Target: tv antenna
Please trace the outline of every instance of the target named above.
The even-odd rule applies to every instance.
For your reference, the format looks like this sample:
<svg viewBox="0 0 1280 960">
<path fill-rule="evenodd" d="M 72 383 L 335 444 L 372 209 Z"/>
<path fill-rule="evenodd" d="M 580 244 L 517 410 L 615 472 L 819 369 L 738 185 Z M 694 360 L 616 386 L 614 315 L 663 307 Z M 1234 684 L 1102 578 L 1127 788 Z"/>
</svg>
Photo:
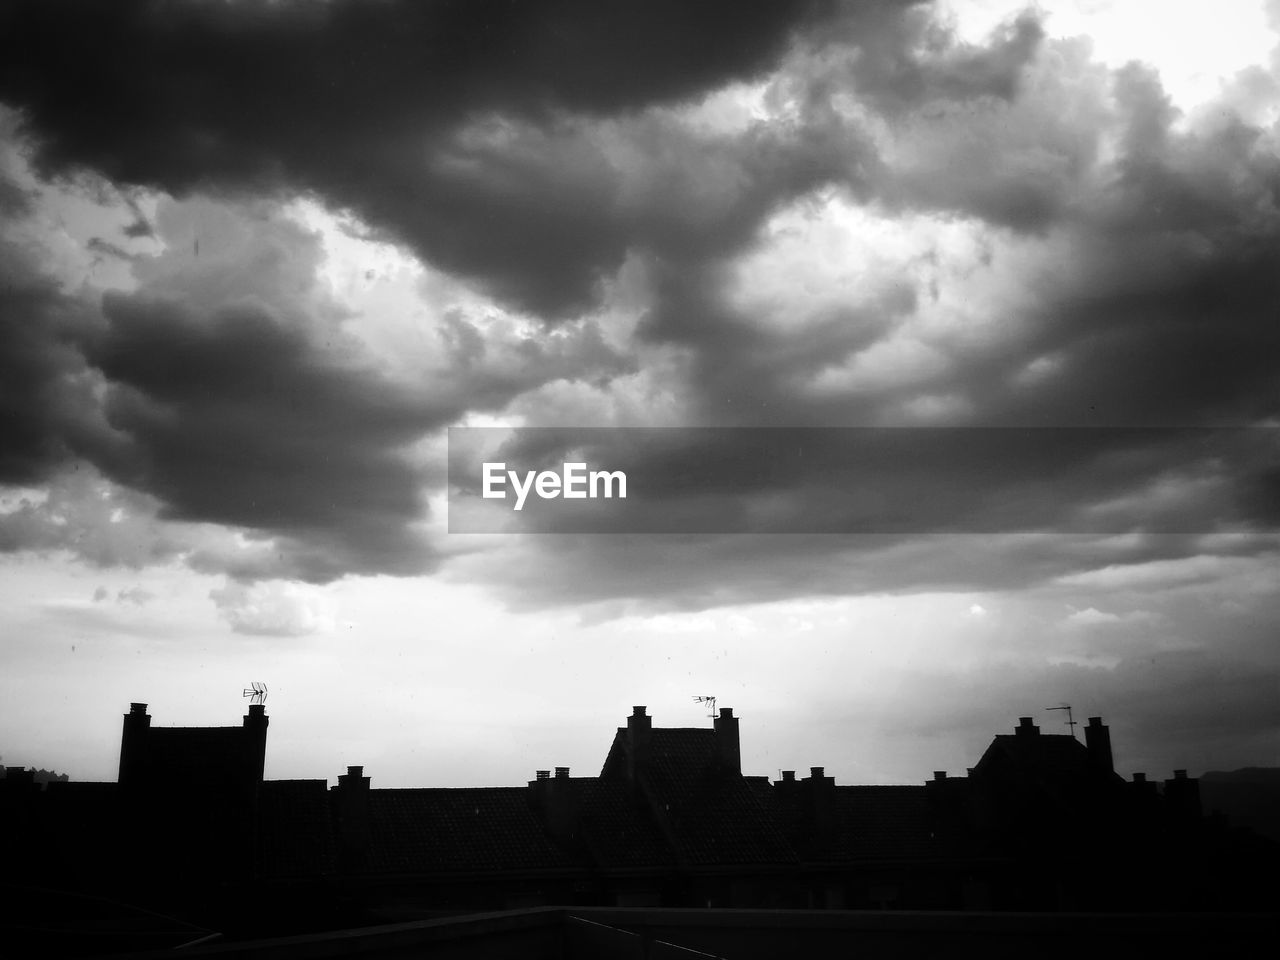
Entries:
<svg viewBox="0 0 1280 960">
<path fill-rule="evenodd" d="M 268 693 L 267 684 L 259 682 L 252 682 L 251 687 L 243 690 L 242 696 L 251 698 L 251 704 L 264 704 Z"/>
<path fill-rule="evenodd" d="M 1068 704 L 1064 703 L 1059 706 L 1044 708 L 1048 710 L 1065 710 L 1067 714 L 1067 719 L 1066 724 L 1069 728 L 1070 735 L 1075 738 L 1074 728 L 1077 724 L 1072 715 L 1072 707 Z"/>
<path fill-rule="evenodd" d="M 708 705 L 710 712 L 708 716 L 715 720 L 716 716 L 716 696 L 695 696 L 693 699 L 698 703 Z"/>
</svg>

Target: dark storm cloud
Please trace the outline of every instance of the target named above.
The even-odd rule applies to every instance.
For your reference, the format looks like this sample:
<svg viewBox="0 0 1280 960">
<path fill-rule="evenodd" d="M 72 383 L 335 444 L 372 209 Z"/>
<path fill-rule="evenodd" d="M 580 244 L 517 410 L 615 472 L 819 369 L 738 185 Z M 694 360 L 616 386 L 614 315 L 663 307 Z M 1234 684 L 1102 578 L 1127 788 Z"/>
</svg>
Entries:
<svg viewBox="0 0 1280 960">
<path fill-rule="evenodd" d="M 843 5 L 836 16 L 812 34 L 818 61 L 811 67 L 812 97 L 831 92 L 834 86 L 851 86 L 860 99 L 886 115 L 899 116 L 917 108 L 948 101 L 961 102 L 991 97 L 1006 100 L 1014 98 L 1020 86 L 1023 72 L 1045 36 L 1037 15 L 1029 10 L 1004 26 L 982 46 L 957 41 L 949 27 L 939 22 L 933 3 L 896 0 L 868 0 Z"/>
<path fill-rule="evenodd" d="M 1280 299 L 1274 252 L 1280 244 L 1280 168 L 1274 135 L 1225 110 L 1209 123 L 1182 129 L 1156 77 L 1136 64 L 1113 72 L 1088 60 L 1086 45 L 1066 40 L 1042 48 L 1017 93 L 935 111 L 928 102 L 894 127 L 896 162 L 867 166 L 860 192 L 879 202 L 878 212 L 960 216 L 975 224 L 988 251 L 979 266 L 996 268 L 1021 236 L 1055 252 L 1023 275 L 1004 275 L 998 282 L 1029 295 L 999 318 L 1007 333 L 976 350 L 960 331 L 931 345 L 943 358 L 933 373 L 908 382 L 817 393 L 803 389 L 820 375 L 900 333 L 916 317 L 936 309 L 937 291 L 918 263 L 907 263 L 858 305 L 794 319 L 784 328 L 761 321 L 726 297 L 730 276 L 710 270 L 659 276 L 662 295 L 645 331 L 694 348 L 698 412 L 711 422 L 833 425 L 896 422 L 903 402 L 922 395 L 953 397 L 951 422 L 1020 425 L 1251 423 L 1275 415 L 1280 405 L 1279 332 L 1272 319 Z M 1039 361 L 1048 373 L 1029 388 L 1025 374 Z"/>
<path fill-rule="evenodd" d="M 104 302 L 108 331 L 88 347 L 88 358 L 112 383 L 105 412 L 114 427 L 129 437 L 138 454 L 115 479 L 150 491 L 166 504 L 166 516 L 278 533 L 303 543 L 345 532 L 345 550 L 335 550 L 324 567 L 299 572 L 324 579 L 352 569 L 407 573 L 423 569 L 424 548 L 406 522 L 422 513 L 419 470 L 402 455 L 401 449 L 458 413 L 456 407 L 383 384 L 366 370 L 327 363 L 304 333 L 284 327 L 263 308 L 229 308 L 204 318 L 175 303 L 115 295 Z"/>
<path fill-rule="evenodd" d="M 523 538 L 514 548 L 479 552 L 444 569 L 445 576 L 499 584 L 509 603 L 518 610 L 577 604 L 587 616 L 606 618 L 667 610 L 697 611 L 728 605 L 765 603 L 796 598 L 944 591 L 1002 591 L 1013 593 L 1104 569 L 1122 581 L 1127 574 L 1192 557 L 1231 557 L 1244 564 L 1258 557 L 1271 564 L 1278 553 L 1275 535 L 1256 534 L 1220 539 L 1170 534 L 1119 536 L 1055 534 L 825 535 L 622 535 L 568 535 Z M 1107 583 L 1089 582 L 1079 587 L 1096 593 L 1113 588 Z"/>
<path fill-rule="evenodd" d="M 654 338 L 691 348 L 693 409 L 707 423 L 791 426 L 912 422 L 903 405 L 920 396 L 948 397 L 948 423 L 1019 426 L 1224 425 L 1273 422 L 1280 411 L 1280 331 L 1274 323 L 1280 297 L 1274 253 L 1280 246 L 1280 169 L 1273 135 L 1228 112 L 1209 122 L 1183 127 L 1151 73 L 1134 65 L 1112 73 L 1082 58 L 1080 45 L 1068 42 L 1046 48 L 1021 92 L 1008 100 L 988 99 L 965 113 L 979 124 L 975 135 L 945 115 L 928 133 L 927 178 L 910 169 L 878 168 L 872 182 L 895 206 L 967 216 L 987 228 L 996 265 L 1012 229 L 1062 257 L 1003 283 L 1024 285 L 1033 294 L 1000 319 L 1006 333 L 975 350 L 973 341 L 935 342 L 941 363 L 913 381 L 814 393 L 802 389 L 816 377 L 908 328 L 915 315 L 930 308 L 935 295 L 912 270 L 886 281 L 872 305 L 793 320 L 786 328 L 761 322 L 729 299 L 727 278 L 709 271 L 663 278 L 665 295 L 644 329 Z M 1088 544 L 1071 556 L 1057 538 L 1018 547 L 983 548 L 971 563 L 947 563 L 945 553 L 915 564 L 910 549 L 887 553 L 866 539 L 836 546 L 813 539 L 793 556 L 784 546 L 741 543 L 730 562 L 711 541 L 686 564 L 660 545 L 631 545 L 630 558 L 656 553 L 655 570 L 608 580 L 596 595 L 644 598 L 665 595 L 696 597 L 694 604 L 723 602 L 725 582 L 741 583 L 736 597 L 785 596 L 788 589 L 819 593 L 912 587 L 1027 586 L 1040 576 L 1105 563 L 1105 552 Z M 1244 510 L 1245 525 L 1269 526 L 1277 512 L 1273 474 L 1242 447 L 1215 464 L 1137 443 L 1128 466 L 1165 481 L 1115 507 L 1114 520 L 1138 530 L 1161 508 L 1179 522 L 1234 505 Z M 937 447 L 936 478 L 957 483 L 935 506 L 992 495 L 1061 517 L 1099 507 L 1107 473 L 1067 469 L 1045 485 L 976 483 Z M 565 589 L 579 599 L 593 591 L 573 571 L 613 552 L 611 544 L 583 541 L 570 551 L 550 544 L 540 548 L 566 566 Z M 832 505 L 801 480 L 776 493 L 778 513 L 822 511 Z M 1020 185 L 1033 180 L 1039 192 L 1020 209 L 1032 218 L 992 209 L 992 198 L 1024 196 Z M 1209 499 L 1166 497 L 1179 482 Z M 1164 541 L 1174 556 L 1197 545 Z M 1104 137 L 1116 145 L 1114 159 L 1103 153 Z M 1054 175 L 1039 180 L 1026 172 L 1047 169 Z M 526 584 L 545 603 L 548 590 Z M 740 461 L 745 451 L 729 452 L 726 461 Z"/>
<path fill-rule="evenodd" d="M 1236 117 L 1183 129 L 1154 77 L 1137 67 L 1111 72 L 1080 41 L 1046 41 L 1034 16 L 1020 16 L 981 45 L 959 43 L 926 3 L 867 3 L 836 5 L 741 5 L 243 4 L 11 5 L 2 36 L 21 37 L 0 61 L 0 97 L 21 110 L 45 172 L 91 167 L 118 181 L 181 191 L 311 192 L 360 216 L 375 234 L 406 242 L 426 260 L 560 326 L 599 299 L 601 284 L 630 256 L 644 275 L 646 306 L 636 350 L 674 350 L 678 374 L 660 383 L 695 423 L 792 426 L 912 423 L 911 404 L 921 398 L 946 408 L 942 423 L 1019 425 L 1239 424 L 1276 413 L 1275 272 L 1277 165 L 1268 133 Z M 530 353 L 533 375 L 494 362 L 489 336 L 461 315 L 441 321 L 454 372 L 424 392 L 407 391 L 317 351 L 316 340 L 254 306 L 199 307 L 155 292 L 108 301 L 108 330 L 87 351 L 111 383 L 111 426 L 128 444 L 108 473 L 157 492 L 177 517 L 240 524 L 340 557 L 331 568 L 393 569 L 398 532 L 380 528 L 414 503 L 401 453 L 410 438 L 475 410 L 498 410 L 549 379 L 636 367 L 582 327 L 568 347 L 530 338 L 507 354 Z M 918 262 L 782 321 L 734 295 L 740 254 L 768 249 L 760 227 L 781 207 L 826 192 L 883 216 L 970 224 L 996 266 L 1015 242 L 1043 242 L 1060 260 L 998 282 L 1025 287 L 1026 297 L 1000 300 L 1001 337 L 942 336 L 927 345 L 938 361 L 921 375 L 811 389 L 816 381 L 903 337 L 937 305 L 938 291 Z M 716 129 L 673 108 L 746 76 L 765 77 L 775 119 Z M 1096 505 L 1095 478 L 1071 474 L 1049 501 L 1035 484 L 1006 491 L 1068 510 Z M 352 457 L 329 466 L 334 483 L 287 499 L 279 491 L 351 443 Z M 192 381 L 140 366 L 132 341 L 191 364 Z M 356 523 L 370 530 L 369 553 L 347 555 L 328 538 Z M 1249 509 L 1266 514 L 1273 485 L 1256 476 Z M 312 440 L 295 434 L 317 409 L 333 416 Z M 352 486 L 364 490 L 334 508 L 342 522 L 323 521 L 324 504 Z M 266 412 L 249 418 L 234 397 L 242 386 Z M 772 493 L 804 506 L 804 478 Z M 728 577 L 695 550 L 686 554 L 706 577 Z M 230 469 L 209 452 L 221 446 L 239 453 Z M 305 418 L 287 404 L 294 391 L 313 408 Z M 229 483 L 222 503 L 210 477 Z M 904 577 L 925 574 L 904 559 Z"/>
<path fill-rule="evenodd" d="M 567 324 L 541 341 L 494 329 L 483 338 L 463 316 L 448 315 L 442 324 L 436 364 L 414 380 L 393 376 L 343 323 L 348 319 L 315 277 L 322 252 L 319 237 L 264 208 L 165 201 L 160 208 L 162 255 L 131 256 L 140 285 L 136 292 L 109 292 L 98 307 L 60 289 L 20 246 L 5 245 L 6 284 L 0 359 L 9 373 L 0 387 L 7 429 L 1 480 L 34 485 L 51 480 L 58 495 L 0 517 L 0 549 L 70 550 L 92 564 L 136 566 L 182 556 L 195 569 L 250 579 L 272 576 L 324 581 L 352 573 L 417 574 L 431 569 L 435 558 L 421 527 L 433 470 L 412 447 L 468 411 L 501 409 L 516 395 L 558 378 L 606 378 L 629 368 L 590 323 Z M 195 529 L 202 523 L 244 533 L 243 550 Z M 69 485 L 57 476 L 87 460 L 92 482 Z M 138 495 L 110 501 L 98 473 Z M 205 241 L 201 257 L 189 247 L 192 232 Z M 158 519 L 184 525 L 167 533 Z"/>
<path fill-rule="evenodd" d="M 75 298 L 64 294 L 52 280 L 44 276 L 24 249 L 0 240 L 0 437 L 0 483 L 31 484 L 44 479 L 49 468 L 69 456 L 71 444 L 88 443 L 101 434 L 102 420 L 93 412 L 91 374 L 75 346 L 91 325 L 92 310 Z"/>
<path fill-rule="evenodd" d="M 718 2 L 600 3 L 587 0 L 529 4 L 499 2 L 371 3 L 342 1 L 331 3 L 11 4 L 0 29 L 0 98 L 23 110 L 40 142 L 39 159 L 48 171 L 91 166 L 116 181 L 156 186 L 178 194 L 194 189 L 316 190 L 448 269 L 485 281 L 499 294 L 541 312 L 568 313 L 590 302 L 599 273 L 617 267 L 630 239 L 609 223 L 614 186 L 596 158 L 568 159 L 588 176 L 571 178 L 519 156 L 526 145 L 552 161 L 546 143 L 518 144 L 510 161 L 459 133 L 469 120 L 491 116 L 549 124 L 563 111 L 603 115 L 687 97 L 771 66 L 792 34 L 821 4 L 800 1 L 744 5 Z"/>
<path fill-rule="evenodd" d="M 1268 528 L 1274 522 L 1275 504 L 1264 503 L 1280 464 L 1280 430 L 1189 428 L 970 428 L 836 429 L 792 428 L 593 428 L 453 429 L 449 430 L 450 532 L 659 533 L 1006 533 L 1010 532 L 1179 533 Z M 517 494 L 508 476 L 547 471 L 559 478 L 564 464 L 581 462 L 579 499 Z M 626 490 L 595 498 L 588 494 L 587 471 L 616 471 L 626 476 Z M 489 483 L 484 465 L 501 462 L 498 496 L 480 496 Z"/>
</svg>

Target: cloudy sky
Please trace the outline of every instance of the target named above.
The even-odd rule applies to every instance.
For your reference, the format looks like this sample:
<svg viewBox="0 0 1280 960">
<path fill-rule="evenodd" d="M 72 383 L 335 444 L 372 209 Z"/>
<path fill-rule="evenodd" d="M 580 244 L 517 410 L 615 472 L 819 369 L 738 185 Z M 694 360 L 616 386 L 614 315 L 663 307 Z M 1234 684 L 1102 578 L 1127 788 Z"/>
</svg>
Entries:
<svg viewBox="0 0 1280 960">
<path fill-rule="evenodd" d="M 738 710 L 747 773 L 823 765 L 843 783 L 912 782 L 968 766 L 1023 714 L 1060 731 L 1059 703 L 1110 722 L 1122 772 L 1280 765 L 1280 449 L 1273 440 L 1280 401 L 1280 1 L 1156 0 L 705 2 L 236 0 L 13 2 L 0 16 L 0 757 L 89 779 L 115 778 L 121 713 L 144 700 L 158 724 L 236 724 L 251 680 L 270 685 L 268 777 L 329 777 L 360 763 L 380 786 L 516 784 L 553 765 L 593 774 L 632 704 L 647 704 L 658 725 L 709 724 L 699 694 Z M 940 519 L 877 535 L 705 533 L 696 519 L 731 504 L 788 516 L 843 510 L 845 481 L 823 457 L 666 496 L 688 532 L 476 535 L 448 532 L 448 427 L 885 428 L 1093 428 L 1101 446 L 1027 473 L 939 442 L 902 484 L 932 477 L 936 509 L 1014 504 L 997 531 L 963 532 Z M 1207 451 L 1131 428 L 1255 428 Z M 710 463 L 735 462 L 731 442 L 707 447 Z"/>
</svg>

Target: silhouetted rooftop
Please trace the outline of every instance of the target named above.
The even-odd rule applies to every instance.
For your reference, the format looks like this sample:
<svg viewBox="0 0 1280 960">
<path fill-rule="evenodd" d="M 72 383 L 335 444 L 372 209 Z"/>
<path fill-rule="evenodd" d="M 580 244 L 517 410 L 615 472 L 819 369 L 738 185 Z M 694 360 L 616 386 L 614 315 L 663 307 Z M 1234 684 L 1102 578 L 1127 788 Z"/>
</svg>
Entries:
<svg viewBox="0 0 1280 960">
<path fill-rule="evenodd" d="M 572 861 L 550 838 L 530 804 L 526 787 L 499 787 L 495 788 L 439 788 L 370 790 L 369 797 L 369 844 L 366 870 L 375 873 L 434 873 L 552 869 L 573 866 Z"/>
<path fill-rule="evenodd" d="M 326 780 L 279 780 L 263 782 L 259 796 L 258 860 L 261 874 L 265 879 L 278 879 L 325 876 L 334 873 L 335 857 L 328 785 Z"/>
</svg>

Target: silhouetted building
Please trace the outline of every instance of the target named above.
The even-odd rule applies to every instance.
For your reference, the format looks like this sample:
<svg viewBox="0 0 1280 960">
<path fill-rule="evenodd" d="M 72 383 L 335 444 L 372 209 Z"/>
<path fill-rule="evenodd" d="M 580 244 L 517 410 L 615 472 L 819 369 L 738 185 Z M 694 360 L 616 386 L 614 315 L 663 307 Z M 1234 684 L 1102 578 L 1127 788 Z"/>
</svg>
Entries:
<svg viewBox="0 0 1280 960">
<path fill-rule="evenodd" d="M 1273 909 L 1276 844 L 1201 815 L 1198 782 L 1179 770 L 1160 787 L 1139 774 L 1128 783 L 1114 771 L 1109 731 L 1099 717 L 1089 718 L 1084 740 L 1042 733 L 1027 717 L 1009 734 L 998 735 L 965 777 L 936 771 L 927 783 L 903 786 L 841 786 L 819 766 L 800 778 L 786 770 L 777 781 L 742 774 L 739 717 L 724 707 L 709 728 L 660 728 L 639 705 L 614 735 L 598 776 L 574 777 L 566 767 L 538 771 L 524 787 L 376 789 L 362 767 L 350 766 L 331 789 L 325 780 L 264 780 L 267 718 L 261 705 L 251 706 L 240 727 L 154 727 L 143 703 L 124 715 L 118 783 L 52 783 L 43 791 L 18 769 L 0 781 L 5 823 L 22 834 L 14 850 L 35 864 L 21 876 L 28 886 L 100 895 L 176 917 L 179 924 L 247 935 L 553 904 L 611 907 L 719 907 L 1034 910 Z"/>
</svg>

